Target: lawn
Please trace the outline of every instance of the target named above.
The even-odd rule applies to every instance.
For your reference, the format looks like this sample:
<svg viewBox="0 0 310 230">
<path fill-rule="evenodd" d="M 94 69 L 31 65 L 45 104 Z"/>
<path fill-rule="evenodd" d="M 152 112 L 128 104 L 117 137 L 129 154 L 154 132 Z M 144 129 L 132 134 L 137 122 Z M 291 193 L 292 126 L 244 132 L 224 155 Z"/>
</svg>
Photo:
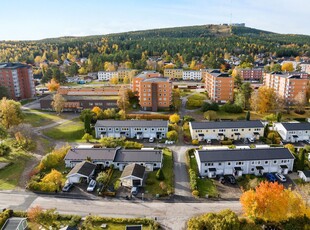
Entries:
<svg viewBox="0 0 310 230">
<path fill-rule="evenodd" d="M 164 149 L 163 152 L 163 161 L 162 170 L 165 178 L 163 182 L 166 186 L 166 189 L 162 189 L 159 185 L 160 181 L 156 179 L 156 174 L 158 170 L 153 171 L 148 173 L 146 183 L 146 193 L 148 193 L 154 195 L 158 194 L 162 196 L 164 196 L 168 194 L 169 193 L 173 193 L 174 191 L 174 184 L 173 165 L 172 152 L 168 149 Z"/>
<path fill-rule="evenodd" d="M 84 134 L 84 125 L 78 118 L 71 121 L 66 122 L 60 125 L 43 131 L 44 135 L 45 135 L 53 139 L 58 140 L 69 142 L 75 142 L 80 141 Z"/>
<path fill-rule="evenodd" d="M 27 112 L 23 114 L 25 114 L 24 121 L 25 123 L 29 123 L 34 127 L 44 126 L 61 119 L 61 116 L 57 116 L 54 112 L 53 114 L 49 113 L 37 112 L 33 110 L 32 111 L 34 112 Z"/>
<path fill-rule="evenodd" d="M 206 178 L 197 178 L 197 189 L 199 192 L 199 196 L 202 197 L 206 197 L 207 193 L 209 196 L 210 197 L 217 197 L 218 195 L 218 193 L 216 187 L 213 182 L 213 180 Z M 189 158 L 190 168 L 194 170 L 197 174 L 198 176 L 198 167 L 193 153 L 192 152 L 189 156 Z"/>
<path fill-rule="evenodd" d="M 17 150 L 13 148 L 12 147 L 12 151 L 8 156 L 2 157 L 0 157 L 0 162 L 7 162 L 11 163 L 11 164 L 2 169 L 0 169 L 0 189 L 3 190 L 9 190 L 14 189 L 17 185 L 19 181 L 19 179 L 24 169 L 27 162 L 31 157 L 31 155 L 26 153 L 25 152 L 21 150 Z"/>
</svg>

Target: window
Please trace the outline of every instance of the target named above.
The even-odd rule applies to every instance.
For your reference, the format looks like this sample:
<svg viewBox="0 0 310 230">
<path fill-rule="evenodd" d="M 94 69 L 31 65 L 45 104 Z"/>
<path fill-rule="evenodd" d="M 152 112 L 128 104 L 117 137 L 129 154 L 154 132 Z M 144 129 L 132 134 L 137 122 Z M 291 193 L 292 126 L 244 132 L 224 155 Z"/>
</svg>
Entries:
<svg viewBox="0 0 310 230">
<path fill-rule="evenodd" d="M 112 128 L 108 128 L 109 131 L 112 131 Z"/>
<path fill-rule="evenodd" d="M 234 164 L 239 165 L 244 165 L 244 162 L 239 161 L 241 162 L 237 162 Z"/>
<path fill-rule="evenodd" d="M 275 160 L 272 162 L 275 164 L 277 164 L 277 161 Z"/>
<path fill-rule="evenodd" d="M 231 162 L 228 162 L 227 165 L 231 165 Z"/>
<path fill-rule="evenodd" d="M 270 161 L 265 161 L 265 165 L 267 165 L 269 162 Z"/>
<path fill-rule="evenodd" d="M 219 166 L 223 165 L 221 164 L 223 163 L 218 163 Z"/>
<path fill-rule="evenodd" d="M 215 164 L 211 163 L 207 163 L 208 166 L 213 166 Z"/>
<path fill-rule="evenodd" d="M 254 168 L 251 168 L 252 173 L 254 170 Z"/>
</svg>

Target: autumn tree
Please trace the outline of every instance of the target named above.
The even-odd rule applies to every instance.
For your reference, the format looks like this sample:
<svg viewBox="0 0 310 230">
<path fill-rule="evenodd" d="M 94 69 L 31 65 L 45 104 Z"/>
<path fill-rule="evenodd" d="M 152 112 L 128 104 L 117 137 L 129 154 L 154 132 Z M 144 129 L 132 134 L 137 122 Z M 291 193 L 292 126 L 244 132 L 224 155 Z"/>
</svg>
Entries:
<svg viewBox="0 0 310 230">
<path fill-rule="evenodd" d="M 119 83 L 119 78 L 116 76 L 112 76 L 114 77 L 111 77 L 109 81 L 110 83 L 115 85 Z"/>
<path fill-rule="evenodd" d="M 282 65 L 281 70 L 287 72 L 292 72 L 294 70 L 293 63 L 291 62 L 287 62 L 283 64 Z"/>
<path fill-rule="evenodd" d="M 29 208 L 27 212 L 27 216 L 31 222 L 38 223 L 40 222 L 43 212 L 43 211 L 42 207 L 38 206 L 34 206 L 34 207 Z"/>
<path fill-rule="evenodd" d="M 91 134 L 87 133 L 85 133 L 82 138 L 82 140 L 86 140 L 84 141 L 88 142 L 93 138 Z"/>
<path fill-rule="evenodd" d="M 51 103 L 53 109 L 55 110 L 58 115 L 61 115 L 59 114 L 63 111 L 65 104 L 66 100 L 65 99 L 62 95 L 57 93 L 53 95 L 53 101 Z"/>
<path fill-rule="evenodd" d="M 130 105 L 128 92 L 126 88 L 122 87 L 121 88 L 119 91 L 119 99 L 117 101 L 118 108 L 122 110 L 126 113 L 126 112 Z"/>
<path fill-rule="evenodd" d="M 167 139 L 174 141 L 176 141 L 178 138 L 178 133 L 174 130 L 167 132 Z"/>
<path fill-rule="evenodd" d="M 216 111 L 210 110 L 209 110 L 203 114 L 204 118 L 209 121 L 216 120 L 217 119 L 217 115 Z"/>
<path fill-rule="evenodd" d="M 182 102 L 180 96 L 180 90 L 178 89 L 173 89 L 172 92 L 172 105 L 175 111 L 179 111 L 181 107 Z"/>
<path fill-rule="evenodd" d="M 7 129 L 8 129 L 12 126 L 20 124 L 22 122 L 23 116 L 21 109 L 21 105 L 20 103 L 13 100 L 5 99 L 7 98 L 2 98 L 0 101 L 0 121 L 3 126 Z"/>
<path fill-rule="evenodd" d="M 277 105 L 277 97 L 273 89 L 265 86 L 258 88 L 258 91 L 253 93 L 250 100 L 250 103 L 253 110 L 260 113 L 264 113 L 268 112 L 273 111 L 276 109 Z"/>
<path fill-rule="evenodd" d="M 288 189 L 285 189 L 283 185 L 276 182 L 275 183 L 271 182 L 263 181 L 254 190 L 250 190 L 246 191 L 241 195 L 240 200 L 244 213 L 248 218 L 253 219 L 261 219 L 265 221 L 278 222 L 286 220 L 291 217 L 296 217 L 305 215 L 310 217 L 310 210 L 306 206 L 300 195 L 297 193 Z"/>
<path fill-rule="evenodd" d="M 57 81 L 53 78 L 52 77 L 51 81 L 46 84 L 46 86 L 50 92 L 53 92 L 58 90 L 60 86 L 59 82 L 58 84 Z"/>
<path fill-rule="evenodd" d="M 46 174 L 42 179 L 42 182 L 45 183 L 52 183 L 57 186 L 60 187 L 62 183 L 62 174 L 58 171 L 54 169 L 52 169 L 50 173 Z"/>
<path fill-rule="evenodd" d="M 130 83 L 130 79 L 129 76 L 125 76 L 123 79 L 123 83 L 125 84 L 129 84 Z"/>
<path fill-rule="evenodd" d="M 306 99 L 307 101 L 306 94 L 303 92 L 299 92 L 294 99 L 295 108 L 295 112 L 299 114 L 301 114 L 305 113 L 305 106 L 307 102 Z"/>
<path fill-rule="evenodd" d="M 97 117 L 102 113 L 103 113 L 102 109 L 100 107 L 96 106 L 94 108 L 93 106 L 92 112 L 94 112 L 95 113 Z"/>
<path fill-rule="evenodd" d="M 170 115 L 169 120 L 170 122 L 174 124 L 179 122 L 180 120 L 180 116 L 179 115 L 175 113 L 175 114 Z"/>
</svg>

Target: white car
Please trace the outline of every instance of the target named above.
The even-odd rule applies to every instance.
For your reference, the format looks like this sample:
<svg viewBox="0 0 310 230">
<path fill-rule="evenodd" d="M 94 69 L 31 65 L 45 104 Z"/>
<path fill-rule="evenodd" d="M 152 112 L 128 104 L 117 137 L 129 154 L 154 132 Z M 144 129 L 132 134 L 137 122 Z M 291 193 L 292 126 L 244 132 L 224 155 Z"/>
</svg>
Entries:
<svg viewBox="0 0 310 230">
<path fill-rule="evenodd" d="M 95 180 L 91 180 L 87 188 L 88 193 L 89 192 L 93 192 L 96 186 L 96 181 Z"/>
<path fill-rule="evenodd" d="M 279 173 L 275 173 L 275 175 L 279 181 L 280 180 L 282 182 L 286 182 L 286 177 L 283 175 Z"/>
<path fill-rule="evenodd" d="M 155 139 L 154 137 L 150 137 L 149 140 L 150 143 L 153 143 Z"/>
<path fill-rule="evenodd" d="M 254 143 L 255 141 L 256 140 L 252 137 L 250 138 L 248 138 L 248 139 L 250 143 Z"/>
</svg>

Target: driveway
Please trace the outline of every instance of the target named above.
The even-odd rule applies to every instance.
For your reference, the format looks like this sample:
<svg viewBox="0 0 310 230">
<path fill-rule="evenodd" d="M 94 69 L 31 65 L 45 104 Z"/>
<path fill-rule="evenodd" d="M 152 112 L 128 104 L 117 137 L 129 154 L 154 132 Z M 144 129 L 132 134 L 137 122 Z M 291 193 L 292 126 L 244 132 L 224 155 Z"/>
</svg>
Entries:
<svg viewBox="0 0 310 230">
<path fill-rule="evenodd" d="M 186 150 L 190 148 L 191 147 L 179 146 L 170 146 L 170 148 L 173 152 L 174 164 L 174 173 L 175 179 L 174 177 L 175 183 L 175 193 L 176 197 L 184 198 L 187 197 L 192 197 L 190 188 L 188 172 L 186 164 Z"/>
</svg>

